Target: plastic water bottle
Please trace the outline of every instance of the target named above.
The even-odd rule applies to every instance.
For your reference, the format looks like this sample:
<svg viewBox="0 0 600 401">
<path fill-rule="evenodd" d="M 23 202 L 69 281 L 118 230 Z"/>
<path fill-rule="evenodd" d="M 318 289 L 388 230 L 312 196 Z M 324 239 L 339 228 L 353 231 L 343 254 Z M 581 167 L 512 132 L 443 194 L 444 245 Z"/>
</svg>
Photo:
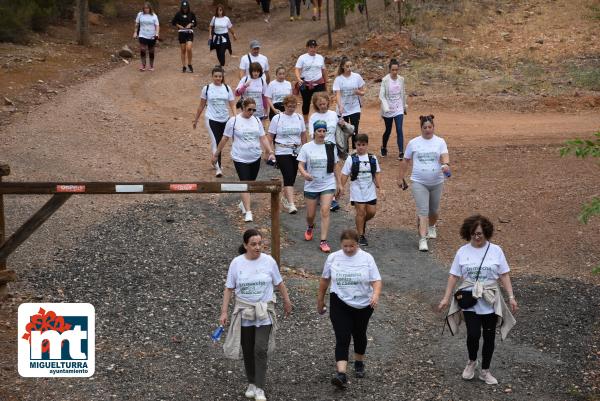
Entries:
<svg viewBox="0 0 600 401">
<path fill-rule="evenodd" d="M 444 176 L 447 178 L 450 178 L 451 176 L 451 172 L 449 167 L 448 167 L 447 171 L 444 172 Z"/>
<path fill-rule="evenodd" d="M 221 325 L 214 330 L 211 336 L 212 339 L 214 343 L 217 343 L 220 339 L 224 331 L 224 327 Z"/>
</svg>

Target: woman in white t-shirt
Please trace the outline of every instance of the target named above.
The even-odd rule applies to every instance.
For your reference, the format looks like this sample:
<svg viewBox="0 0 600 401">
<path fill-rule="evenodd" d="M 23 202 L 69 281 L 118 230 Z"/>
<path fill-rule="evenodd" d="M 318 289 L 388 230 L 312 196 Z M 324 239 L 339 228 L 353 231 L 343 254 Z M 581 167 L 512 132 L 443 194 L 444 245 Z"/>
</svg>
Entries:
<svg viewBox="0 0 600 401">
<path fill-rule="evenodd" d="M 193 124 L 193 128 L 196 129 L 197 123 L 203 110 L 206 109 L 205 117 L 206 127 L 210 138 L 212 154 L 215 153 L 224 133 L 225 127 L 230 115 L 235 115 L 235 100 L 233 91 L 224 81 L 224 76 L 225 72 L 221 66 L 216 66 L 212 71 L 213 83 L 208 85 L 204 86 L 201 92 L 201 100 Z M 216 177 L 222 177 L 221 153 L 217 153 L 217 162 L 214 164 Z"/>
<path fill-rule="evenodd" d="M 494 348 L 496 328 L 499 324 L 503 340 L 516 322 L 511 313 L 517 311 L 518 305 L 514 295 L 509 272 L 509 267 L 502 249 L 497 245 L 489 242 L 493 234 L 493 224 L 485 216 L 475 215 L 464 220 L 460 230 L 461 237 L 468 242 L 459 249 L 453 261 L 444 295 L 438 306 L 438 311 L 442 311 L 452 302 L 446 319 L 453 335 L 463 319 L 467 329 L 467 347 L 469 359 L 461 377 L 466 380 L 471 380 L 475 374 L 480 339 L 483 335 L 481 372 L 478 378 L 488 384 L 499 384 L 489 371 Z M 469 295 L 477 301 L 471 306 L 465 304 L 461 306 L 453 295 L 456 284 L 461 279 L 460 291 Z M 498 281 L 508 294 L 510 309 L 509 311 L 499 287 Z M 464 302 L 470 297 L 465 296 Z"/>
<path fill-rule="evenodd" d="M 231 158 L 233 162 L 240 181 L 255 181 L 259 171 L 262 152 L 263 147 L 268 153 L 268 160 L 275 161 L 275 155 L 272 149 L 270 142 L 266 136 L 261 121 L 253 115 L 256 110 L 256 105 L 253 98 L 245 98 L 242 104 L 242 112 L 232 117 L 230 117 L 226 124 L 222 139 L 212 157 L 212 162 L 217 163 L 219 155 L 231 137 L 232 142 L 231 153 Z M 253 220 L 251 209 L 250 193 L 241 193 L 241 200 L 239 207 L 244 215 L 244 222 L 250 222 Z"/>
<path fill-rule="evenodd" d="M 235 93 L 236 95 L 243 99 L 247 99 L 252 98 L 255 102 L 257 110 L 253 115 L 261 120 L 267 119 L 266 103 L 265 96 L 267 88 L 267 84 L 264 78 L 261 64 L 256 62 L 250 63 L 249 76 L 244 76 L 238 84 Z"/>
<path fill-rule="evenodd" d="M 319 314 L 324 314 L 326 310 L 324 297 L 331 283 L 330 298 L 330 317 L 336 337 L 335 355 L 336 363 L 336 373 L 331 382 L 338 387 L 344 388 L 347 382 L 346 375 L 350 342 L 353 338 L 354 350 L 354 366 L 356 378 L 363 378 L 365 374 L 364 358 L 367 346 L 367 327 L 371 316 L 378 303 L 382 287 L 381 277 L 374 259 L 370 254 L 359 248 L 358 241 L 358 233 L 354 230 L 349 229 L 343 231 L 340 238 L 342 249 L 329 255 L 325 263 L 319 286 L 317 301 L 317 310 Z"/>
<path fill-rule="evenodd" d="M 337 105 L 337 114 L 342 116 L 344 120 L 354 126 L 354 134 L 352 137 L 352 148 L 356 150 L 355 138 L 359 133 L 359 127 L 361 112 L 361 102 L 360 98 L 365 95 L 365 82 L 359 73 L 352 72 L 352 62 L 345 56 L 341 59 L 336 78 L 333 84 L 333 90 L 336 97 Z"/>
<path fill-rule="evenodd" d="M 314 140 L 303 145 L 297 159 L 299 163 L 298 170 L 305 180 L 304 187 L 304 195 L 307 211 L 306 217 L 307 227 L 304 235 L 305 241 L 311 241 L 313 237 L 314 223 L 318 203 L 320 202 L 321 219 L 320 246 L 321 251 L 327 253 L 331 251 L 327 238 L 330 222 L 330 207 L 333 197 L 341 191 L 340 169 L 338 165 L 339 158 L 336 151 L 335 144 L 326 144 L 325 139 L 327 127 L 326 122 L 317 120 L 314 124 Z"/>
<path fill-rule="evenodd" d="M 231 322 L 224 345 L 225 356 L 232 359 L 239 359 L 239 350 L 241 345 L 248 385 L 245 396 L 257 400 L 267 401 L 264 392 L 266 377 L 268 356 L 274 349 L 276 330 L 275 298 L 274 291 L 276 287 L 283 298 L 285 315 L 289 316 L 292 310 L 292 306 L 287 289 L 282 279 L 276 261 L 269 255 L 262 252 L 263 243 L 261 233 L 254 229 L 244 231 L 243 242 L 239 250 L 240 255 L 233 259 L 229 267 L 224 293 L 219 322 L 221 326 L 226 326 L 228 321 L 228 307 L 231 297 L 235 292 L 235 302 Z"/>
<path fill-rule="evenodd" d="M 419 234 L 419 250 L 425 252 L 429 250 L 427 239 L 437 239 L 436 223 L 439 217 L 438 212 L 445 178 L 450 176 L 448 149 L 445 140 L 434 134 L 434 115 L 428 115 L 420 117 L 421 135 L 411 140 L 407 145 L 403 161 L 400 162 L 399 168 L 398 185 L 403 189 L 407 188 L 404 178 L 410 164 L 412 164 L 412 172 L 411 176 L 412 186 L 412 193 L 415 200 L 419 222 L 418 230 Z"/>
<path fill-rule="evenodd" d="M 404 78 L 398 74 L 399 70 L 399 64 L 396 59 L 392 59 L 389 64 L 389 73 L 382 79 L 380 88 L 379 99 L 381 103 L 381 113 L 385 126 L 385 130 L 383 135 L 381 151 L 381 156 L 387 156 L 387 144 L 391 134 L 392 125 L 395 124 L 399 154 L 398 159 L 402 160 L 404 156 L 403 118 L 407 113 L 407 107 L 404 83 Z"/>
<path fill-rule="evenodd" d="M 292 86 L 290 82 L 285 79 L 286 75 L 286 71 L 283 66 L 279 66 L 276 70 L 276 80 L 270 82 L 267 87 L 265 96 L 268 103 L 269 113 L 269 119 L 272 120 L 274 116 L 280 112 L 285 112 L 283 99 L 287 96 L 292 94 Z"/>
<path fill-rule="evenodd" d="M 327 79 L 327 72 L 323 56 L 316 53 L 317 47 L 318 46 L 316 40 L 312 39 L 307 41 L 307 53 L 301 55 L 297 60 L 295 67 L 295 74 L 299 88 L 300 93 L 302 97 L 302 112 L 306 123 L 308 116 L 310 109 L 311 100 L 314 93 L 326 91 Z"/>
<path fill-rule="evenodd" d="M 232 54 L 231 37 L 236 41 L 237 38 L 233 29 L 231 20 L 226 16 L 224 6 L 219 4 L 215 10 L 215 14 L 212 18 L 209 25 L 209 51 L 215 50 L 219 63 L 222 67 L 225 66 L 225 59 L 226 51 L 229 51 L 230 55 Z M 229 32 L 232 33 L 230 38 Z"/>
<path fill-rule="evenodd" d="M 140 71 L 146 71 L 146 55 L 148 52 L 149 62 L 149 71 L 154 71 L 155 46 L 156 42 L 159 38 L 159 21 L 157 16 L 154 12 L 152 6 L 149 2 L 145 2 L 142 11 L 138 13 L 135 22 L 135 27 L 133 35 L 134 39 L 138 38 L 140 46 L 140 56 L 141 60 Z"/>
<path fill-rule="evenodd" d="M 297 213 L 294 197 L 294 186 L 298 170 L 298 164 L 297 157 L 301 146 L 306 143 L 306 130 L 304 121 L 300 115 L 295 112 L 297 105 L 297 98 L 292 95 L 288 95 L 281 100 L 285 110 L 284 112 L 276 115 L 271 121 L 268 132 L 271 136 L 278 166 L 283 177 L 284 184 L 282 202 L 284 206 L 291 215 Z"/>
</svg>

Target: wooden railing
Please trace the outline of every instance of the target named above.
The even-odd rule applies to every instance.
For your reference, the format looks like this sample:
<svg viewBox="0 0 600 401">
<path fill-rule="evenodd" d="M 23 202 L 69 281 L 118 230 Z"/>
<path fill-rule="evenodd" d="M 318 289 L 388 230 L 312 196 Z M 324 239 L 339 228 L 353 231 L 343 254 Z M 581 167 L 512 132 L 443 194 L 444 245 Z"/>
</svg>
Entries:
<svg viewBox="0 0 600 401">
<path fill-rule="evenodd" d="M 25 241 L 73 195 L 99 195 L 166 194 L 214 193 L 271 193 L 271 251 L 273 258 L 280 264 L 280 244 L 279 195 L 282 188 L 280 180 L 245 182 L 194 182 L 190 181 L 182 182 L 2 182 L 2 177 L 10 174 L 10 166 L 0 163 L 0 297 L 6 292 L 6 283 L 16 279 L 15 271 L 7 270 L 7 258 Z M 10 236 L 6 239 L 5 228 L 4 195 L 53 195 L 50 199 L 30 218 Z"/>
</svg>

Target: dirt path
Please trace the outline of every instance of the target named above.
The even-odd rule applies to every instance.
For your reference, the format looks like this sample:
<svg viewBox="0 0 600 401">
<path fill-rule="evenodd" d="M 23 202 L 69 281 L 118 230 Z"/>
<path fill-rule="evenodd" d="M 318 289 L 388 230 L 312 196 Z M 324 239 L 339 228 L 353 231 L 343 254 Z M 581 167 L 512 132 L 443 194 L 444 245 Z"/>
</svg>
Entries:
<svg viewBox="0 0 600 401">
<path fill-rule="evenodd" d="M 445 268 L 430 255 L 414 253 L 415 235 L 406 231 L 413 219 L 407 196 L 395 190 L 393 174 L 385 179 L 390 203 L 384 204 L 373 226 L 371 252 L 375 253 L 387 283 L 385 301 L 372 325 L 372 380 L 355 386 L 347 395 L 333 393 L 326 381 L 332 365 L 327 358 L 300 358 L 305 350 L 297 338 L 323 341 L 310 349 L 312 355 L 329 355 L 332 340 L 328 321 L 313 317 L 314 281 L 290 278 L 297 293 L 298 316 L 284 328 L 283 343 L 292 344 L 271 372 L 286 371 L 295 378 L 291 385 L 286 377 L 272 378 L 273 399 L 379 399 L 394 400 L 416 395 L 426 399 L 526 399 L 549 400 L 578 399 L 582 387 L 589 393 L 597 360 L 597 331 L 599 304 L 598 288 L 573 280 L 548 280 L 537 276 L 521 276 L 516 285 L 523 295 L 523 308 L 514 337 L 499 345 L 494 367 L 503 384 L 495 390 L 475 383 L 466 385 L 458 377 L 464 359 L 463 338 L 439 338 L 440 318 L 431 311 L 446 278 Z M 140 74 L 134 66 L 123 67 L 77 87 L 32 111 L 25 119 L 6 128 L 0 137 L 3 161 L 10 163 L 13 173 L 9 180 L 157 180 L 214 179 L 208 159 L 209 146 L 205 130 L 191 131 L 191 121 L 197 105 L 199 88 L 208 81 L 208 72 L 215 62 L 214 54 L 205 55 L 201 37 L 196 44 L 196 74 L 180 74 L 178 49 L 159 49 L 156 72 Z M 117 223 L 115 208 L 124 209 L 126 217 L 150 223 L 153 208 L 146 205 L 147 197 L 74 198 L 8 261 L 17 272 L 24 272 L 14 288 L 24 292 L 2 311 L 3 349 L 9 349 L 12 356 L 4 360 L 0 377 L 20 399 L 40 399 L 14 372 L 16 354 L 12 324 L 19 301 L 56 298 L 55 287 L 44 283 L 47 272 L 64 270 L 65 259 L 83 262 L 82 255 L 102 259 L 103 249 L 113 248 L 126 254 L 129 246 L 127 236 L 119 235 L 120 242 L 110 243 L 111 228 Z M 452 133 L 451 141 L 465 162 L 463 181 L 458 168 L 456 187 L 449 186 L 448 208 L 458 207 L 461 215 L 485 207 L 471 206 L 469 182 L 501 187 L 501 176 L 520 159 L 506 158 L 496 150 L 508 144 L 540 161 L 549 156 L 535 146 L 541 143 L 553 149 L 566 138 L 588 134 L 600 126 L 599 114 L 446 113 L 434 111 L 440 132 Z M 278 11 L 268 32 L 262 19 L 238 26 L 239 37 L 260 39 L 273 67 L 289 60 L 290 52 L 302 48 L 306 39 L 324 33 L 324 24 L 287 22 L 286 11 Z M 283 252 L 283 263 L 319 273 L 324 259 L 314 245 L 301 241 L 302 214 L 292 217 L 285 215 L 282 222 L 289 245 Z M 9 231 L 13 229 L 41 200 L 10 197 L 7 202 Z M 596 228 L 584 228 L 576 249 L 577 265 L 593 261 Z M 460 217 L 449 217 L 441 223 L 439 246 L 447 257 L 457 245 L 449 240 Z M 101 400 L 115 393 L 117 398 L 144 399 L 142 393 L 127 393 L 127 383 L 120 383 L 103 392 L 101 384 L 93 389 Z M 211 359 L 211 381 L 202 385 L 237 382 L 225 373 L 233 367 Z M 364 131 L 373 134 L 381 130 L 377 107 L 369 106 L 363 114 Z M 137 387 L 151 381 L 168 389 L 171 375 L 158 380 L 160 370 L 147 375 L 128 378 Z M 218 204 L 234 210 L 234 198 L 212 196 L 199 210 L 206 215 Z M 487 160 L 492 153 L 496 163 L 507 165 L 489 177 L 473 168 Z M 411 110 L 406 124 L 407 136 L 413 137 L 417 131 L 414 116 L 431 111 L 421 105 Z M 343 212 L 336 214 L 331 232 L 352 225 L 350 216 Z M 205 390 L 216 399 L 232 399 L 234 393 L 219 386 Z M 198 393 L 178 393 L 156 388 L 164 399 L 194 398 Z M 229 84 L 236 84 L 238 58 L 232 58 L 227 68 Z M 78 286 L 70 286 L 65 299 L 75 300 L 87 296 Z M 583 308 L 577 297 L 566 301 L 561 295 L 565 287 L 575 290 L 585 301 Z M 107 316 L 107 324 L 128 322 L 122 310 Z M 80 265 L 73 262 L 64 278 L 71 285 Z M 109 304 L 116 295 L 108 290 L 94 295 Z M 393 171 L 397 163 L 394 155 L 383 162 L 384 171 Z M 571 172 L 595 177 L 584 167 L 563 166 Z M 85 235 L 89 227 L 101 226 L 103 236 Z M 107 371 L 118 356 L 107 355 L 102 365 Z M 249 40 L 234 43 L 237 56 L 243 52 Z M 125 342 L 131 340 L 125 325 L 118 338 Z M 160 211 L 174 207 L 168 200 L 158 202 Z M 159 352 L 173 351 L 167 337 Z M 234 179 L 233 170 L 226 161 L 226 179 Z M 99 374 L 101 383 L 108 384 L 116 378 Z M 53 392 L 72 391 L 64 386 L 57 382 Z M 195 207 L 190 201 L 182 206 L 188 214 Z M 175 388 L 183 390 L 189 382 L 182 379 Z M 148 264 L 147 255 L 137 255 L 132 264 L 139 259 Z M 233 228 L 239 224 L 235 215 L 229 222 Z M 168 269 L 171 263 L 160 259 L 161 267 Z M 270 176 L 277 172 L 263 168 L 263 174 Z M 508 258 L 524 268 L 525 261 Z M 220 272 L 210 282 L 219 285 Z M 515 221 L 510 229 L 519 230 L 521 224 Z M 191 347 L 198 354 L 207 350 Z M 510 177 L 518 177 L 518 171 L 511 171 Z M 186 234 L 185 226 L 175 233 Z M 111 342 L 109 332 L 102 338 Z M 201 384 L 192 390 L 203 391 Z M 175 306 L 172 313 L 183 312 Z M 195 218 L 188 224 L 200 224 Z"/>
</svg>

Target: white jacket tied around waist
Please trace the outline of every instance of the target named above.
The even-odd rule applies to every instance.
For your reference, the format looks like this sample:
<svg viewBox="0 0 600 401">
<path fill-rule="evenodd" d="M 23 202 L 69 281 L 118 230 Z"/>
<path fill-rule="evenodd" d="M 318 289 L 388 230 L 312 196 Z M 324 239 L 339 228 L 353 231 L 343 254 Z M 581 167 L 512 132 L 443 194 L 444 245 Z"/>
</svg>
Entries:
<svg viewBox="0 0 600 401">
<path fill-rule="evenodd" d="M 247 302 L 236 297 L 236 299 L 228 332 L 223 347 L 226 358 L 233 359 L 240 359 L 241 335 L 242 319 L 249 320 L 263 320 L 270 318 L 272 323 L 272 327 L 268 344 L 268 355 L 271 355 L 275 349 L 275 337 L 277 325 L 275 310 L 276 297 L 273 294 L 273 299 L 268 302 L 261 302 L 255 303 Z"/>
<path fill-rule="evenodd" d="M 499 318 L 498 323 L 500 330 L 502 340 L 505 340 L 509 332 L 516 323 L 516 320 L 505 302 L 497 282 L 485 285 L 478 281 L 474 282 L 469 280 L 464 280 L 458 289 L 460 290 L 469 287 L 473 287 L 473 297 L 477 299 L 482 298 L 491 305 L 493 306 L 494 312 Z M 447 323 L 452 335 L 458 332 L 458 328 L 464 319 L 461 308 L 453 296 L 451 303 L 446 319 Z"/>
</svg>

